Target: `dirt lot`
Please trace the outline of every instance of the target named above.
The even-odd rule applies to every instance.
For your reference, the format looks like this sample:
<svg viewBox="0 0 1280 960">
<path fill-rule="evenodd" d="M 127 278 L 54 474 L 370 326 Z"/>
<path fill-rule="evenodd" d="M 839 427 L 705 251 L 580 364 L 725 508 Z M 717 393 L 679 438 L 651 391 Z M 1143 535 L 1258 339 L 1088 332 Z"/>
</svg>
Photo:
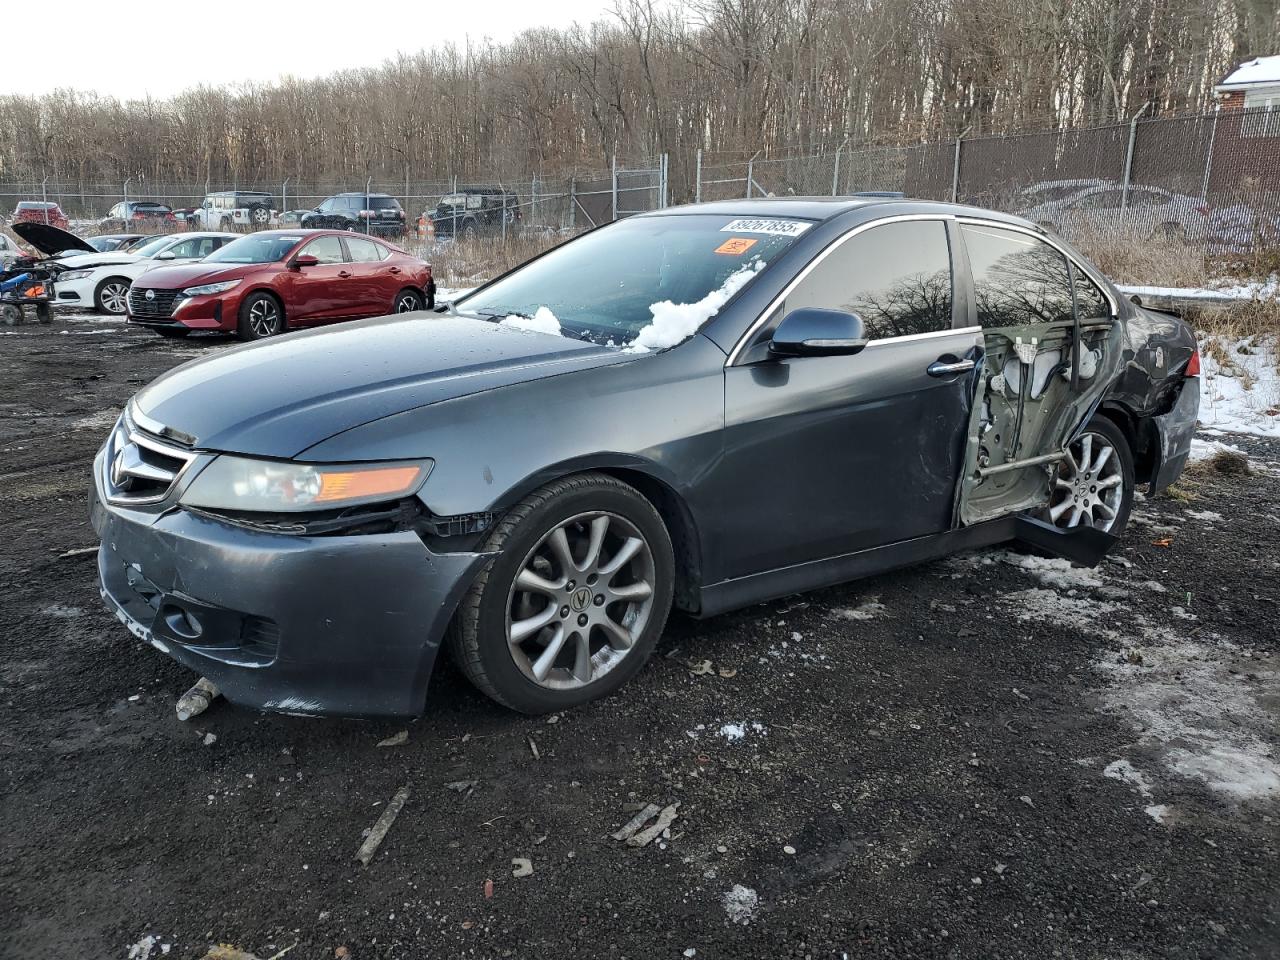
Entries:
<svg viewBox="0 0 1280 960">
<path fill-rule="evenodd" d="M 450 665 L 437 672 L 425 718 L 407 725 L 258 715 L 221 704 L 187 725 L 174 719 L 174 699 L 195 677 L 131 636 L 100 607 L 92 557 L 58 555 L 94 543 L 84 503 L 89 459 L 129 394 L 175 363 L 222 348 L 227 340 L 169 343 L 114 323 L 62 318 L 53 328 L 23 327 L 0 334 L 0 537 L 4 541 L 0 676 L 0 957 L 196 959 L 222 941 L 267 958 L 296 943 L 288 959 L 350 957 L 830 958 L 853 957 L 1275 957 L 1280 950 L 1280 749 L 1277 742 L 1280 560 L 1280 445 L 1249 441 L 1252 476 L 1200 475 L 1182 498 L 1140 503 L 1122 549 L 1095 572 L 1006 550 L 971 555 L 698 623 L 676 618 L 650 666 L 617 698 L 553 718 L 511 715 L 476 694 Z M 669 837 L 636 849 L 611 838 L 635 802 L 680 803 Z M 411 796 L 368 868 L 353 859 L 362 836 L 402 785 Z M 533 874 L 513 878 L 512 858 L 528 858 Z M 375 746 L 406 729 L 403 746 Z"/>
</svg>

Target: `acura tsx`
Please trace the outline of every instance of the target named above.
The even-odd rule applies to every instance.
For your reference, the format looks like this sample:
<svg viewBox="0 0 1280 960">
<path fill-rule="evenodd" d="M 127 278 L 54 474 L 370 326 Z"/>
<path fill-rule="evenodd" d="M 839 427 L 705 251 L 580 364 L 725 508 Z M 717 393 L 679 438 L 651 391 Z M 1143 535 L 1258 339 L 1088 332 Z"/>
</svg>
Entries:
<svg viewBox="0 0 1280 960">
<path fill-rule="evenodd" d="M 519 712 L 551 712 L 611 693 L 637 672 L 654 647 L 672 608 L 700 617 L 968 549 L 1016 539 L 1080 563 L 1096 563 L 1125 528 L 1136 484 L 1161 490 L 1183 470 L 1198 409 L 1199 358 L 1191 331 L 1177 318 L 1128 301 L 1074 249 L 1026 221 L 977 208 L 891 198 L 743 200 L 666 209 L 605 226 L 562 245 L 450 304 L 241 346 L 169 371 L 133 398 L 95 460 L 93 507 L 103 599 L 135 635 L 211 679 L 235 703 L 310 714 L 413 715 L 423 711 L 428 677 L 444 644 L 479 690 Z"/>
</svg>

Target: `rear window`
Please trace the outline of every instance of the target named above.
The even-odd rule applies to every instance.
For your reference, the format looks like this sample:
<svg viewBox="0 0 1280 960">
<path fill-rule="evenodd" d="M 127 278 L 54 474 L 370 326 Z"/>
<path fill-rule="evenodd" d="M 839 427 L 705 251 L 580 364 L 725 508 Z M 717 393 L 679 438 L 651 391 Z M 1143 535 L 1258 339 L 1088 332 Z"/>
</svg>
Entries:
<svg viewBox="0 0 1280 960">
<path fill-rule="evenodd" d="M 379 210 L 388 209 L 400 210 L 400 205 L 397 199 L 390 197 L 369 197 L 367 209 Z"/>
<path fill-rule="evenodd" d="M 43 210 L 47 209 L 52 211 L 58 209 L 58 204 L 51 202 L 22 201 L 17 204 L 17 210 Z"/>
</svg>

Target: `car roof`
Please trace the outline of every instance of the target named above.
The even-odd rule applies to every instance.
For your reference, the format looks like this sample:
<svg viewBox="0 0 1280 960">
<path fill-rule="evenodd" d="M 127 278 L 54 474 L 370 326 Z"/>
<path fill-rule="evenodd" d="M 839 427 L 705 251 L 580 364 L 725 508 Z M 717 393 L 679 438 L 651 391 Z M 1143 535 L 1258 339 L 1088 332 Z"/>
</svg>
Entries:
<svg viewBox="0 0 1280 960">
<path fill-rule="evenodd" d="M 235 190 L 210 191 L 206 196 L 220 196 L 243 195 L 266 196 L 271 196 L 270 192 L 257 190 L 246 190 L 239 189 Z"/>
<path fill-rule="evenodd" d="M 352 197 L 391 197 L 388 193 L 376 192 L 351 191 L 333 195 L 335 196 Z"/>
<path fill-rule="evenodd" d="M 784 198 L 759 198 L 717 201 L 666 208 L 639 214 L 646 217 L 706 213 L 742 217 L 788 217 L 822 222 L 853 212 L 864 212 L 866 220 L 913 214 L 931 214 L 975 217 L 1023 226 L 1031 225 L 1021 218 L 994 210 L 939 201 L 885 197 L 788 197 Z"/>
</svg>

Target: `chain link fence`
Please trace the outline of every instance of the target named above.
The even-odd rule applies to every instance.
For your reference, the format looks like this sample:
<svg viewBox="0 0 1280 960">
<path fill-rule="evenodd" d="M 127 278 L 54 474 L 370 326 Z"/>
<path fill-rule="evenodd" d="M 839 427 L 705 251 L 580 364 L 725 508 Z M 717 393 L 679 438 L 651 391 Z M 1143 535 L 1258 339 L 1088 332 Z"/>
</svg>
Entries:
<svg viewBox="0 0 1280 960">
<path fill-rule="evenodd" d="M 469 187 L 493 187 L 513 192 L 522 229 L 572 232 L 642 211 L 664 208 L 676 197 L 679 202 L 767 196 L 822 196 L 891 191 L 917 198 L 960 201 L 1019 214 L 1076 241 L 1099 233 L 1179 239 L 1208 252 L 1233 252 L 1280 246 L 1280 109 L 1251 109 L 1169 118 L 1135 118 L 1129 122 L 1086 128 L 1006 136 L 957 139 L 910 145 L 860 145 L 849 142 L 817 152 L 736 157 L 701 150 L 683 169 L 693 174 L 672 185 L 668 155 L 614 160 L 610 168 L 559 178 L 475 179 L 322 181 L 288 177 L 275 184 L 165 183 L 136 178 L 119 184 L 49 181 L 0 183 L 0 209 L 12 211 L 19 201 L 56 202 L 75 228 L 90 230 L 118 201 L 156 201 L 180 210 L 198 207 L 209 193 L 240 188 L 268 192 L 277 211 L 307 211 L 339 192 L 387 193 L 401 201 L 411 230 L 447 196 Z"/>
</svg>

